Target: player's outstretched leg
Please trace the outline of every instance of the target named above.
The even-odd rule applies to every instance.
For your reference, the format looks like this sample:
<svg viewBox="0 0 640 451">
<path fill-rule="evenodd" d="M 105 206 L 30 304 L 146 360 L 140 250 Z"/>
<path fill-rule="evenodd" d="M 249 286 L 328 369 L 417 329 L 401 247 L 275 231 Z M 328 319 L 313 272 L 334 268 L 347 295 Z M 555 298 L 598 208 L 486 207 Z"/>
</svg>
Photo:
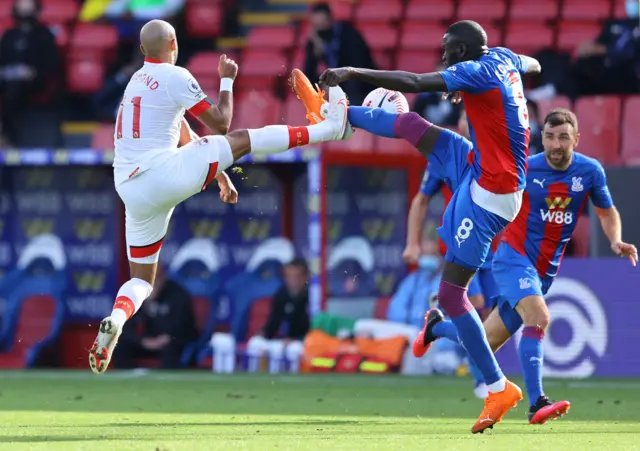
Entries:
<svg viewBox="0 0 640 451">
<path fill-rule="evenodd" d="M 283 125 L 271 125 L 258 129 L 238 130 L 224 136 L 229 142 L 234 162 L 248 153 L 260 155 L 279 153 L 295 147 L 335 140 L 342 140 L 347 132 L 347 104 L 346 95 L 340 87 L 332 87 L 329 91 L 329 102 L 324 103 L 320 112 L 321 121 L 313 125 L 294 127 Z"/>
<path fill-rule="evenodd" d="M 274 154 L 296 147 L 333 140 L 339 140 L 344 137 L 347 124 L 347 105 L 346 96 L 340 87 L 330 89 L 329 95 L 330 99 L 322 105 L 320 113 L 323 120 L 312 126 L 293 127 L 282 125 L 273 125 L 258 129 L 235 131 L 225 136 L 206 137 L 215 140 L 228 140 L 228 148 L 233 157 L 225 159 L 230 163 L 249 153 L 259 154 Z M 151 293 L 157 267 L 158 255 L 162 242 L 162 237 L 156 243 L 136 250 L 144 259 L 139 262 L 131 261 L 131 279 L 122 286 L 118 293 L 111 315 L 102 320 L 97 337 L 89 353 L 89 360 L 92 371 L 97 374 L 102 374 L 106 371 L 125 322 L 138 310 L 144 301 Z M 160 218 L 165 228 L 171 213 L 165 218 Z M 167 232 L 160 227 L 161 237 Z M 220 172 L 227 167 L 219 167 Z"/>
<path fill-rule="evenodd" d="M 441 128 L 433 125 L 418 114 L 413 112 L 401 114 L 390 113 L 381 108 L 374 108 L 358 106 L 350 106 L 348 112 L 348 123 L 352 126 L 378 136 L 390 138 L 403 139 L 407 141 L 422 153 L 426 155 L 430 154 L 437 141 Z M 324 91 L 313 86 L 305 75 L 299 69 L 294 69 L 291 74 L 289 80 L 290 85 L 307 110 L 307 118 L 311 124 L 319 123 L 322 118 L 320 110 L 324 102 Z M 429 139 L 423 139 L 429 130 L 433 131 Z"/>
</svg>

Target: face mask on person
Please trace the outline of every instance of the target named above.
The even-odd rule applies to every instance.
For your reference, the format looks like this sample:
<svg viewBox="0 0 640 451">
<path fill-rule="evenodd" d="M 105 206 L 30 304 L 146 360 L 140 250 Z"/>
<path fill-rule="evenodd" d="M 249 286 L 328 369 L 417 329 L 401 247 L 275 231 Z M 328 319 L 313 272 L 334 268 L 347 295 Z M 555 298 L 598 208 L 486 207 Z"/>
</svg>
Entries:
<svg viewBox="0 0 640 451">
<path fill-rule="evenodd" d="M 438 257 L 433 255 L 421 255 L 418 260 L 418 265 L 420 269 L 434 271 L 438 268 L 440 262 Z"/>
<path fill-rule="evenodd" d="M 629 18 L 637 18 L 639 17 L 640 7 L 638 0 L 627 0 L 625 5 L 627 14 Z"/>
</svg>

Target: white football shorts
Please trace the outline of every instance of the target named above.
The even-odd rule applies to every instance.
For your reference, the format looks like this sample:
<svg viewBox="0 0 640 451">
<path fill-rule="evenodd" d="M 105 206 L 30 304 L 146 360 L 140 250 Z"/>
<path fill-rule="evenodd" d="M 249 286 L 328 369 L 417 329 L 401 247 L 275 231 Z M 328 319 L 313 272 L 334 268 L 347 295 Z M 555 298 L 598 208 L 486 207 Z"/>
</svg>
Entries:
<svg viewBox="0 0 640 451">
<path fill-rule="evenodd" d="M 175 206 L 192 196 L 204 190 L 215 177 L 233 164 L 233 156 L 229 142 L 224 136 L 216 135 L 203 137 L 184 146 L 167 158 L 163 157 L 158 158 L 158 164 L 151 163 L 149 168 L 139 173 L 135 170 L 128 179 L 115 187 L 125 206 L 125 230 L 128 257 L 131 262 L 151 264 L 158 262 L 160 250 L 167 232 L 169 222 Z"/>
</svg>

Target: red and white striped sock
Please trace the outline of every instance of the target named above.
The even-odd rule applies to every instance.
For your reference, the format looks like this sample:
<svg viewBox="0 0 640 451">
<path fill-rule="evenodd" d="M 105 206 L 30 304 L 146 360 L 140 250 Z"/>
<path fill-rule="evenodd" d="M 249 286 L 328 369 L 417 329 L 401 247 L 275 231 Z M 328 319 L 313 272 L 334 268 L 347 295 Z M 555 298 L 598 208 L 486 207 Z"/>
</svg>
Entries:
<svg viewBox="0 0 640 451">
<path fill-rule="evenodd" d="M 111 315 L 112 320 L 119 325 L 123 325 L 128 319 L 136 313 L 144 301 L 151 294 L 153 287 L 147 282 L 141 279 L 133 278 L 121 286 L 116 297 Z"/>
<path fill-rule="evenodd" d="M 336 132 L 329 124 L 322 123 L 309 126 L 304 126 L 294 127 L 283 125 L 274 125 L 268 126 L 258 129 L 252 129 L 248 130 L 251 143 L 251 153 L 259 155 L 279 153 L 295 147 L 303 146 L 309 144 L 314 144 L 330 140 Z"/>
</svg>

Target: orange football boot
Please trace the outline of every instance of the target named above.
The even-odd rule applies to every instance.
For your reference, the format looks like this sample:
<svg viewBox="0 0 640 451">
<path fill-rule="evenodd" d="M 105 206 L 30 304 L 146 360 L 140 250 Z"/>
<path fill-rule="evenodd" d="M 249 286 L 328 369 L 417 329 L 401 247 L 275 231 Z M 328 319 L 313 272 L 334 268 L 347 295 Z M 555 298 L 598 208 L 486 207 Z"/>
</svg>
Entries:
<svg viewBox="0 0 640 451">
<path fill-rule="evenodd" d="M 522 391 L 518 386 L 507 380 L 505 389 L 503 391 L 494 393 L 490 391 L 488 396 L 485 400 L 484 408 L 478 419 L 472 428 L 472 433 L 483 433 L 485 429 L 492 428 L 496 423 L 500 422 L 506 413 L 512 408 L 516 407 L 517 403 L 523 399 Z"/>
<path fill-rule="evenodd" d="M 323 121 L 324 119 L 321 114 L 321 108 L 323 104 L 328 102 L 324 99 L 325 91 L 321 90 L 317 85 L 314 87 L 304 73 L 298 69 L 293 69 L 289 78 L 289 84 L 291 88 L 295 93 L 298 99 L 302 101 L 307 111 L 306 118 L 309 120 L 310 124 L 317 124 Z"/>
</svg>

